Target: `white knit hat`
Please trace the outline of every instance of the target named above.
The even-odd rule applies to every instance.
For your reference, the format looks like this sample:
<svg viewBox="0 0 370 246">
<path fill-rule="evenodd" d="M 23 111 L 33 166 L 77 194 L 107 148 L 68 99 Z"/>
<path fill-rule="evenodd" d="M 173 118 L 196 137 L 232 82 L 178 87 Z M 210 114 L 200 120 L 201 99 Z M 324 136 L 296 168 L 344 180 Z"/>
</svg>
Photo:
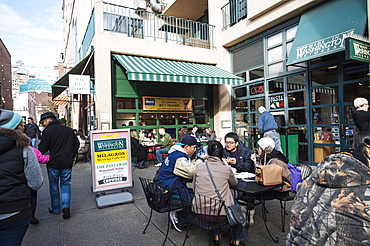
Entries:
<svg viewBox="0 0 370 246">
<path fill-rule="evenodd" d="M 275 143 L 273 139 L 269 137 L 264 137 L 266 138 L 262 138 L 258 141 L 258 145 L 268 154 L 270 153 L 274 150 L 275 146 Z"/>
<path fill-rule="evenodd" d="M 260 106 L 258 109 L 258 110 L 261 114 L 266 111 L 266 108 L 264 106 Z"/>
<path fill-rule="evenodd" d="M 364 98 L 360 97 L 359 97 L 355 99 L 354 102 L 354 107 L 357 108 L 365 104 L 368 104 L 368 100 Z"/>
</svg>

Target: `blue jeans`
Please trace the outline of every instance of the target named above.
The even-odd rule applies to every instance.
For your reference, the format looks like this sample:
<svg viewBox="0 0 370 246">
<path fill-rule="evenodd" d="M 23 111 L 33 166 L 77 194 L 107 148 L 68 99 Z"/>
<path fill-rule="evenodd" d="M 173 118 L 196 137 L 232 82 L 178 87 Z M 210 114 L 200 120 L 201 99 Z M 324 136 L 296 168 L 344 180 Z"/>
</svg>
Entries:
<svg viewBox="0 0 370 246">
<path fill-rule="evenodd" d="M 37 138 L 31 138 L 30 141 L 31 139 L 31 143 L 32 147 L 36 148 Z"/>
<path fill-rule="evenodd" d="M 49 187 L 51 202 L 51 211 L 54 213 L 61 213 L 60 194 L 61 192 L 62 204 L 62 208 L 69 208 L 70 206 L 71 188 L 70 183 L 71 179 L 72 169 L 55 169 L 48 167 L 47 169 L 48 173 L 49 183 Z M 59 189 L 59 181 L 60 183 L 60 192 Z"/>
<path fill-rule="evenodd" d="M 166 148 L 160 148 L 162 149 L 157 149 L 156 152 L 156 156 L 158 163 L 162 163 L 163 162 L 163 158 L 161 154 L 167 154 L 169 150 Z"/>
<path fill-rule="evenodd" d="M 29 217 L 25 219 L 14 223 L 3 225 L 0 226 L 0 245 L 15 246 L 20 246 L 23 240 L 23 238 L 29 226 L 30 221 L 32 217 Z"/>
<path fill-rule="evenodd" d="M 279 132 L 278 134 L 275 130 L 273 131 L 269 131 L 264 133 L 263 136 L 264 137 L 269 137 L 273 139 L 275 143 L 275 150 L 280 151 L 282 154 L 283 152 L 283 151 L 281 147 L 280 136 Z"/>
</svg>

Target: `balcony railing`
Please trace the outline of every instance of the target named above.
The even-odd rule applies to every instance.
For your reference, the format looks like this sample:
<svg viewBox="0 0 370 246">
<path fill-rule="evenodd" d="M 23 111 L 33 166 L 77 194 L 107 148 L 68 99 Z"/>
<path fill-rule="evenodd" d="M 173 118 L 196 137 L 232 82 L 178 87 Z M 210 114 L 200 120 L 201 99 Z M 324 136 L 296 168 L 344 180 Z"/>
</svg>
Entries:
<svg viewBox="0 0 370 246">
<path fill-rule="evenodd" d="M 225 5 L 221 8 L 223 15 L 223 30 L 224 30 L 237 23 L 241 20 L 247 17 L 247 0 L 231 0 Z"/>
<path fill-rule="evenodd" d="M 104 3 L 104 30 L 108 31 L 121 33 L 134 38 L 147 39 L 149 38 L 153 40 L 182 45 L 211 49 L 215 49 L 214 38 L 214 26 L 208 24 L 155 13 L 126 7 L 108 3 Z"/>
</svg>

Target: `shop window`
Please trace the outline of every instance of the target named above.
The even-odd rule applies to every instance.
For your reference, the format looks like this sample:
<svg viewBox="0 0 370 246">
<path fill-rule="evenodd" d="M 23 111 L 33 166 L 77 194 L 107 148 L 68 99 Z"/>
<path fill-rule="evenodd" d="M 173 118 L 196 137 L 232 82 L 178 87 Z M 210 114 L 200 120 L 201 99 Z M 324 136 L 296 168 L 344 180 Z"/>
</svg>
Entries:
<svg viewBox="0 0 370 246">
<path fill-rule="evenodd" d="M 236 127 L 247 126 L 248 126 L 248 114 L 236 114 L 235 117 L 235 121 Z"/>
<path fill-rule="evenodd" d="M 344 51 L 342 52 L 337 52 L 329 55 L 323 56 L 310 60 L 311 65 L 317 64 L 321 63 L 335 60 L 344 59 Z"/>
<path fill-rule="evenodd" d="M 282 78 L 274 80 L 268 82 L 269 86 L 269 93 L 273 93 L 282 92 L 284 91 L 284 82 Z"/>
<path fill-rule="evenodd" d="M 358 79 L 364 78 L 368 78 L 369 77 L 368 72 L 369 74 L 369 65 L 367 64 L 355 63 L 351 63 L 349 64 L 345 64 L 343 67 L 343 73 L 344 81 L 348 81 Z"/>
<path fill-rule="evenodd" d="M 146 125 L 156 125 L 156 123 L 157 115 L 154 113 L 141 113 L 139 114 L 140 122 L 140 126 L 143 121 L 147 122 L 146 123 Z"/>
<path fill-rule="evenodd" d="M 241 97 L 245 97 L 247 95 L 246 91 L 246 87 L 240 87 L 242 88 L 238 88 L 234 90 L 235 96 L 237 98 Z"/>
<path fill-rule="evenodd" d="M 259 94 L 263 95 L 265 93 L 264 82 L 263 82 L 261 83 L 260 83 L 252 85 L 249 86 L 249 94 L 252 95 L 259 95 Z"/>
<path fill-rule="evenodd" d="M 283 46 L 279 46 L 268 50 L 267 53 L 268 59 L 268 63 L 271 63 L 275 61 L 279 61 L 279 60 L 283 59 Z"/>
<path fill-rule="evenodd" d="M 287 98 L 288 96 L 288 106 L 289 108 L 296 107 L 304 107 L 306 102 L 306 91 L 298 91 L 300 92 L 288 93 Z"/>
<path fill-rule="evenodd" d="M 270 76 L 278 74 L 283 72 L 284 71 L 283 67 L 283 63 L 281 62 L 274 64 L 268 66 L 268 75 Z"/>
<path fill-rule="evenodd" d="M 329 87 L 317 88 L 312 90 L 312 105 L 316 105 L 333 104 L 338 103 L 338 86 L 331 86 L 333 87 Z"/>
<path fill-rule="evenodd" d="M 238 113 L 244 113 L 249 111 L 248 108 L 247 102 L 236 102 L 235 105 L 235 112 Z"/>
<path fill-rule="evenodd" d="M 282 32 L 279 33 L 268 38 L 267 39 L 267 43 L 268 47 L 271 47 L 276 45 L 282 43 L 283 39 Z"/>
<path fill-rule="evenodd" d="M 196 124 L 209 124 L 210 120 L 210 115 L 208 114 L 195 114 Z"/>
<path fill-rule="evenodd" d="M 249 80 L 253 80 L 257 79 L 264 78 L 264 68 L 263 66 L 258 68 L 253 69 L 248 72 L 249 74 Z"/>
<path fill-rule="evenodd" d="M 337 66 L 333 65 L 324 69 L 316 70 L 311 72 L 312 84 L 313 88 L 314 87 L 327 84 L 336 83 L 338 82 L 338 70 Z"/>
<path fill-rule="evenodd" d="M 128 126 L 130 125 L 135 126 L 135 119 L 136 121 L 135 114 L 133 113 L 117 113 L 116 116 L 116 126 Z"/>
<path fill-rule="evenodd" d="M 288 126 L 295 125 L 302 125 L 307 124 L 307 116 L 306 109 L 300 109 L 298 110 L 289 110 L 288 113 Z"/>
<path fill-rule="evenodd" d="M 183 113 L 179 114 L 178 124 L 184 125 L 185 124 L 194 124 L 194 118 L 193 113 Z"/>
<path fill-rule="evenodd" d="M 176 118 L 176 114 L 174 113 L 170 114 L 172 113 L 160 113 L 159 115 L 159 119 L 160 125 L 175 125 Z"/>
<path fill-rule="evenodd" d="M 287 82 L 289 83 L 287 84 L 288 88 L 287 89 L 288 91 L 295 90 L 305 89 L 306 87 L 306 78 L 305 74 L 301 74 L 297 75 L 288 77 Z"/>
<path fill-rule="evenodd" d="M 134 109 L 136 108 L 135 103 L 135 98 L 116 98 L 116 109 Z"/>
<path fill-rule="evenodd" d="M 287 29 L 286 32 L 286 40 L 290 40 L 294 38 L 298 29 L 298 25 Z"/>
<path fill-rule="evenodd" d="M 258 107 L 263 106 L 265 106 L 265 99 L 263 98 L 258 98 L 260 99 L 250 100 L 250 112 L 257 111 Z"/>
<path fill-rule="evenodd" d="M 209 101 L 207 100 L 194 99 L 193 101 L 194 109 L 197 110 L 208 110 L 210 108 L 209 105 Z"/>
<path fill-rule="evenodd" d="M 368 98 L 370 93 L 370 81 L 366 80 L 365 81 L 359 82 L 358 83 L 346 84 L 343 87 L 343 94 L 344 102 L 351 102 L 351 104 L 356 97 L 361 97 Z"/>
</svg>

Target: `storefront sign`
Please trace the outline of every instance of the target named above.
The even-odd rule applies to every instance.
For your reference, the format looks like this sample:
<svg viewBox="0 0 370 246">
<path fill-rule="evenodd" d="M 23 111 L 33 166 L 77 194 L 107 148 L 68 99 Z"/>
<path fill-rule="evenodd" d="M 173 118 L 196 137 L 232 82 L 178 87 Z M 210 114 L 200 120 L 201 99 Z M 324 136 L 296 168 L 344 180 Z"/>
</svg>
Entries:
<svg viewBox="0 0 370 246">
<path fill-rule="evenodd" d="M 72 94 L 90 94 L 90 76 L 88 75 L 81 75 L 69 74 L 69 93 Z"/>
<path fill-rule="evenodd" d="M 143 110 L 146 111 L 167 112 L 187 112 L 192 111 L 192 99 L 190 98 L 180 98 L 158 97 L 145 97 L 147 96 L 143 97 Z"/>
<path fill-rule="evenodd" d="M 336 34 L 332 36 L 321 39 L 314 42 L 297 47 L 295 51 L 295 55 L 294 63 L 298 63 L 300 62 L 309 60 L 317 57 L 327 55 L 325 54 L 330 53 L 337 52 L 345 49 L 345 39 L 352 35 L 354 33 L 354 29 L 340 33 Z"/>
<path fill-rule="evenodd" d="M 19 86 L 20 88 L 20 93 L 25 92 L 35 91 L 38 92 L 42 92 L 42 91 L 51 93 L 51 86 L 49 82 L 45 80 L 39 79 L 30 79 L 28 80 L 27 80 L 26 84 L 23 84 Z"/>
<path fill-rule="evenodd" d="M 345 42 L 345 47 L 346 47 L 345 51 L 346 55 L 346 59 L 354 60 L 362 62 L 370 63 L 370 43 L 365 42 L 361 41 L 351 38 L 347 38 Z"/>
<path fill-rule="evenodd" d="M 93 158 L 92 169 L 93 192 L 98 192 L 106 190 L 120 189 L 132 186 L 131 150 L 130 141 L 130 129 L 121 129 L 119 130 L 97 131 L 91 131 L 91 154 Z"/>
<path fill-rule="evenodd" d="M 270 108 L 274 109 L 279 108 L 285 107 L 284 106 L 284 99 L 283 95 L 279 95 L 277 96 L 270 96 L 269 98 L 270 104 Z"/>
<path fill-rule="evenodd" d="M 250 93 L 251 95 L 260 94 L 264 93 L 264 84 L 260 84 L 256 85 L 250 86 Z"/>
</svg>

